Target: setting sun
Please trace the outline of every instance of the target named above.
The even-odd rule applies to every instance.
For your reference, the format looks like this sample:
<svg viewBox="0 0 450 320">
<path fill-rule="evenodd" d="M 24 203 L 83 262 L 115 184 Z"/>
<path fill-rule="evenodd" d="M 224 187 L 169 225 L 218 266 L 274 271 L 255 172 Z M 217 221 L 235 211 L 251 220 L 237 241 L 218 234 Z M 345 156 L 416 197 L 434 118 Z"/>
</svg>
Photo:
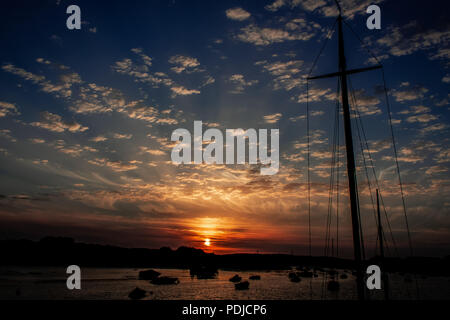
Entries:
<svg viewBox="0 0 450 320">
<path fill-rule="evenodd" d="M 204 242 L 205 246 L 210 246 L 211 244 L 210 239 L 207 238 L 207 240 L 206 238 Z"/>
</svg>

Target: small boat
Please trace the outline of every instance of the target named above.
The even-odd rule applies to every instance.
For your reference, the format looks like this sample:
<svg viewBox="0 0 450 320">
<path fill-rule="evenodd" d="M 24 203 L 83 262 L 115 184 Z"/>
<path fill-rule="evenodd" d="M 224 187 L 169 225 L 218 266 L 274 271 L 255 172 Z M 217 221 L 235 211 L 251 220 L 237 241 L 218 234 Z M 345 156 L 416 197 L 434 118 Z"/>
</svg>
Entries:
<svg viewBox="0 0 450 320">
<path fill-rule="evenodd" d="M 249 283 L 248 281 L 244 281 L 242 282 L 236 283 L 235 285 L 235 289 L 238 290 L 248 290 L 249 288 Z"/>
<path fill-rule="evenodd" d="M 128 297 L 133 300 L 136 300 L 144 298 L 146 295 L 146 291 L 137 287 L 129 293 Z"/>
<path fill-rule="evenodd" d="M 249 277 L 249 280 L 261 280 L 261 276 L 259 275 L 253 275 Z"/>
<path fill-rule="evenodd" d="M 141 271 L 139 273 L 139 279 L 142 280 L 152 280 L 160 276 L 160 273 L 154 270 L 149 269 L 151 270 L 147 270 Z"/>
<path fill-rule="evenodd" d="M 335 281 L 336 280 L 332 280 L 328 282 L 327 289 L 330 291 L 338 291 L 340 288 L 339 282 Z"/>
<path fill-rule="evenodd" d="M 229 281 L 234 282 L 239 282 L 243 279 L 237 274 L 235 275 L 229 279 Z"/>
<path fill-rule="evenodd" d="M 218 274 L 218 270 L 216 267 L 210 266 L 206 266 L 200 265 L 202 266 L 194 266 L 190 268 L 190 273 L 191 277 L 197 276 L 197 279 L 212 279 L 216 278 Z"/>
<path fill-rule="evenodd" d="M 179 283 L 179 279 L 175 277 L 161 276 L 152 280 L 151 283 L 157 285 L 168 285 L 177 284 Z"/>
<path fill-rule="evenodd" d="M 296 283 L 301 281 L 301 279 L 298 274 L 299 273 L 294 272 L 290 272 L 288 275 L 289 278 L 291 282 L 295 282 Z"/>
</svg>

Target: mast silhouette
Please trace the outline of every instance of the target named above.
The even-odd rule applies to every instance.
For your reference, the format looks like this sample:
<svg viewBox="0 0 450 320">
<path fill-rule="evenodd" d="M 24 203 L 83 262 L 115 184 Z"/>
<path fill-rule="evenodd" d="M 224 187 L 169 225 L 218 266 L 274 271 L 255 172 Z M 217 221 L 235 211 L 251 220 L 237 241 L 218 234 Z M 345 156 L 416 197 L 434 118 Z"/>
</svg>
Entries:
<svg viewBox="0 0 450 320">
<path fill-rule="evenodd" d="M 356 277 L 358 300 L 365 300 L 365 290 L 363 274 L 363 264 L 361 252 L 362 250 L 359 214 L 359 205 L 357 193 L 357 185 L 355 165 L 355 160 L 353 146 L 353 141 L 351 124 L 350 109 L 348 97 L 347 75 L 354 74 L 362 72 L 381 68 L 380 65 L 370 67 L 347 70 L 345 52 L 342 19 L 342 10 L 337 0 L 335 0 L 339 13 L 337 20 L 338 28 L 338 43 L 339 71 L 332 73 L 306 78 L 309 80 L 335 77 L 339 77 L 341 88 L 341 101 L 343 109 L 344 126 L 346 147 L 348 183 L 349 190 L 353 238 L 354 256 L 356 268 Z"/>
</svg>

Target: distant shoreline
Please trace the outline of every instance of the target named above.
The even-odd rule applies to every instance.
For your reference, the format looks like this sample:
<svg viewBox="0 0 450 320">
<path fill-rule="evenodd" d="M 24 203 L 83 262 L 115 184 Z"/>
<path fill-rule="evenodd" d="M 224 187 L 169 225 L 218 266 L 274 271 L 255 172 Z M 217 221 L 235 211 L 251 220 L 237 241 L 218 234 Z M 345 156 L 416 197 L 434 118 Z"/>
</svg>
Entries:
<svg viewBox="0 0 450 320">
<path fill-rule="evenodd" d="M 210 266 L 224 270 L 250 270 L 254 271 L 271 270 L 288 270 L 294 267 L 325 268 L 353 269 L 353 260 L 332 257 L 306 256 L 300 256 L 285 254 L 249 254 L 243 253 L 219 255 L 212 253 L 206 253 L 200 249 L 185 247 L 180 247 L 175 250 L 165 247 L 158 249 L 132 248 L 124 248 L 115 246 L 80 243 L 71 238 L 59 237 L 46 237 L 39 241 L 25 240 L 0 240 L 0 251 L 2 255 L 0 266 L 19 266 L 36 267 L 67 266 L 73 264 L 85 267 L 112 268 L 151 268 L 188 269 L 199 266 Z M 420 257 L 398 258 L 388 258 L 384 260 L 384 270 L 391 272 L 416 273 L 425 275 L 450 276 L 450 255 L 443 258 Z M 365 261 L 367 265 L 381 263 L 377 257 Z"/>
</svg>

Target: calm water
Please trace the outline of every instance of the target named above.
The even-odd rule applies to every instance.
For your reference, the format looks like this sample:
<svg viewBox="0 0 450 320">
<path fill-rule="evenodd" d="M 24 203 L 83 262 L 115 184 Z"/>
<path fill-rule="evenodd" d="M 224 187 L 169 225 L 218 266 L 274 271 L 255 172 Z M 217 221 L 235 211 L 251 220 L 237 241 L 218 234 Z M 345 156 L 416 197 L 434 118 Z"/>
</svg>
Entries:
<svg viewBox="0 0 450 320">
<path fill-rule="evenodd" d="M 324 291 L 327 296 L 323 297 L 323 274 L 319 272 L 319 277 L 310 279 L 304 278 L 298 283 L 290 282 L 287 275 L 289 271 L 245 272 L 226 271 L 220 270 L 217 279 L 199 280 L 190 276 L 189 270 L 173 269 L 155 269 L 163 275 L 177 277 L 181 282 L 177 285 L 156 286 L 145 280 L 138 280 L 138 272 L 145 269 L 112 269 L 82 268 L 82 275 L 81 290 L 67 290 L 66 285 L 66 276 L 64 268 L 38 267 L 0 267 L 0 299 L 87 299 L 91 300 L 104 299 L 128 299 L 128 293 L 136 287 L 152 292 L 146 299 L 243 299 L 287 300 L 306 299 L 356 299 L 355 277 L 348 273 L 348 279 L 340 280 L 340 290 L 336 293 Z M 450 278 L 434 277 L 422 278 L 418 277 L 420 299 L 450 299 Z M 416 288 L 415 283 L 406 283 L 404 277 L 397 274 L 390 275 L 391 296 L 395 299 L 416 299 Z M 250 281 L 250 289 L 243 291 L 235 291 L 234 284 L 227 280 L 237 273 L 246 281 L 250 275 L 257 274 L 261 276 L 261 280 Z M 372 299 L 380 299 L 384 296 L 381 290 L 372 295 Z M 343 269 L 338 272 L 343 273 Z"/>
</svg>

